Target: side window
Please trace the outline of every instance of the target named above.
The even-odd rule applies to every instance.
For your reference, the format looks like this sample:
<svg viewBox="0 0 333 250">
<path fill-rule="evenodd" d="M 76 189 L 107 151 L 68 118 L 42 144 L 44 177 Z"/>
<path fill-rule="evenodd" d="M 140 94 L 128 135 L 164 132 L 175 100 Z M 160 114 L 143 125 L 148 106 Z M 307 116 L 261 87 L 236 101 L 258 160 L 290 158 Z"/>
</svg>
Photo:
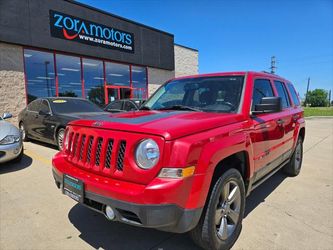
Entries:
<svg viewBox="0 0 333 250">
<path fill-rule="evenodd" d="M 28 111 L 37 112 L 39 111 L 39 104 L 40 100 L 37 100 L 33 101 L 29 104 L 27 108 L 28 108 Z"/>
<path fill-rule="evenodd" d="M 254 83 L 253 97 L 252 100 L 252 110 L 254 110 L 256 104 L 260 104 L 262 98 L 265 97 L 272 97 L 274 96 L 271 84 L 269 80 L 267 79 L 256 79 Z"/>
<path fill-rule="evenodd" d="M 124 104 L 124 110 L 128 111 L 135 110 L 137 109 L 135 105 L 131 102 L 129 101 L 125 101 Z"/>
<path fill-rule="evenodd" d="M 49 105 L 47 101 L 46 100 L 42 100 L 40 107 L 40 110 L 46 113 L 49 113 L 50 111 Z"/>
<path fill-rule="evenodd" d="M 282 100 L 282 108 L 285 108 L 290 107 L 290 103 L 287 91 L 283 83 L 279 81 L 274 81 L 278 94 L 279 98 L 280 96 Z"/>
<path fill-rule="evenodd" d="M 108 105 L 107 109 L 110 110 L 121 110 L 122 108 L 122 101 L 116 101 L 114 102 L 109 105 Z"/>
<path fill-rule="evenodd" d="M 297 106 L 300 106 L 300 102 L 298 96 L 298 95 L 295 90 L 295 89 L 291 83 L 287 83 L 287 86 L 294 104 Z"/>
</svg>

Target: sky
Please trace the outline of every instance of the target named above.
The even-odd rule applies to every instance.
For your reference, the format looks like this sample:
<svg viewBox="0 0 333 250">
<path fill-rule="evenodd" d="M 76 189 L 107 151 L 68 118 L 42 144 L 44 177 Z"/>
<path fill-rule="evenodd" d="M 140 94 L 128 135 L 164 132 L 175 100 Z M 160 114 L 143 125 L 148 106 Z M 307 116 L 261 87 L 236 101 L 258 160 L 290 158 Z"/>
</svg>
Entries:
<svg viewBox="0 0 333 250">
<path fill-rule="evenodd" d="M 276 56 L 277 74 L 293 82 L 303 99 L 306 89 L 308 77 L 310 77 L 310 90 L 317 88 L 333 91 L 333 0 L 230 0 L 226 1 L 172 0 L 80 0 L 80 2 L 149 26 L 174 34 L 175 43 L 194 48 L 199 50 L 199 73 L 251 70 L 258 71 L 269 71 L 271 56 Z"/>
</svg>

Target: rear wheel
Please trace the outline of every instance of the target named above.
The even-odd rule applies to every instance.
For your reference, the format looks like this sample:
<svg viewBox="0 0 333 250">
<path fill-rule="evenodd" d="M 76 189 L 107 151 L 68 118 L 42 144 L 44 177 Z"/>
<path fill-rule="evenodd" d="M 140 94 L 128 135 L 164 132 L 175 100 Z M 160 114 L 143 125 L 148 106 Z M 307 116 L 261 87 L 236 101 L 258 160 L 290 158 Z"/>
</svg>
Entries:
<svg viewBox="0 0 333 250">
<path fill-rule="evenodd" d="M 22 122 L 20 122 L 19 127 L 20 130 L 22 135 L 22 141 L 28 141 L 27 133 L 25 129 L 24 123 Z"/>
<path fill-rule="evenodd" d="M 215 183 L 207 205 L 198 224 L 190 233 L 193 240 L 200 246 L 205 249 L 220 250 L 230 249 L 237 239 L 241 231 L 241 227 L 245 206 L 245 186 L 241 174 L 235 169 L 228 169 Z"/>
<path fill-rule="evenodd" d="M 289 176 L 297 176 L 300 172 L 302 163 L 303 155 L 303 138 L 301 137 L 299 137 L 296 145 L 295 150 L 291 158 L 289 163 L 283 168 L 284 173 L 285 173 Z"/>
<path fill-rule="evenodd" d="M 63 148 L 63 143 L 65 131 L 66 130 L 62 128 L 58 130 L 57 137 L 57 141 L 58 149 L 61 151 Z"/>
</svg>

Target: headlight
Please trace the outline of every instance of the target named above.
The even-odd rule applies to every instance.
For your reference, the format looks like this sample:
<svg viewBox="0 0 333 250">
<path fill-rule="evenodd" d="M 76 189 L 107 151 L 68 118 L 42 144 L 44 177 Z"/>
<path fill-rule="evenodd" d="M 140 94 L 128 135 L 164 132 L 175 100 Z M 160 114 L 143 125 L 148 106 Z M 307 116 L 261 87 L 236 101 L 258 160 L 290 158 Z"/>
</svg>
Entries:
<svg viewBox="0 0 333 250">
<path fill-rule="evenodd" d="M 156 165 L 159 160 L 160 154 L 159 148 L 157 144 L 154 140 L 150 139 L 146 139 L 142 141 L 141 141 L 137 147 L 135 154 L 136 162 L 140 168 L 145 169 L 150 169 Z"/>
<path fill-rule="evenodd" d="M 5 145 L 15 143 L 20 141 L 20 136 L 18 135 L 9 135 L 7 136 L 0 141 L 0 145 Z"/>
</svg>

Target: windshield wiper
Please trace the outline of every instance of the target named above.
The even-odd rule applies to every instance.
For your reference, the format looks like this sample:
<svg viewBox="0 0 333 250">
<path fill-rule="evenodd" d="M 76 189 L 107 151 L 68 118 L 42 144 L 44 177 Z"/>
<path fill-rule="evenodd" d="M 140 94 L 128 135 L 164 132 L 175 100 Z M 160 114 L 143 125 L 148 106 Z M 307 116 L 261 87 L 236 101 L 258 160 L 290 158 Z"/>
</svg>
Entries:
<svg viewBox="0 0 333 250">
<path fill-rule="evenodd" d="M 201 109 L 188 106 L 182 105 L 172 105 L 174 106 L 160 108 L 156 110 L 186 110 L 193 111 L 202 112 L 202 110 Z"/>
<path fill-rule="evenodd" d="M 150 110 L 152 109 L 147 106 L 142 106 L 138 109 L 141 110 Z"/>
</svg>

